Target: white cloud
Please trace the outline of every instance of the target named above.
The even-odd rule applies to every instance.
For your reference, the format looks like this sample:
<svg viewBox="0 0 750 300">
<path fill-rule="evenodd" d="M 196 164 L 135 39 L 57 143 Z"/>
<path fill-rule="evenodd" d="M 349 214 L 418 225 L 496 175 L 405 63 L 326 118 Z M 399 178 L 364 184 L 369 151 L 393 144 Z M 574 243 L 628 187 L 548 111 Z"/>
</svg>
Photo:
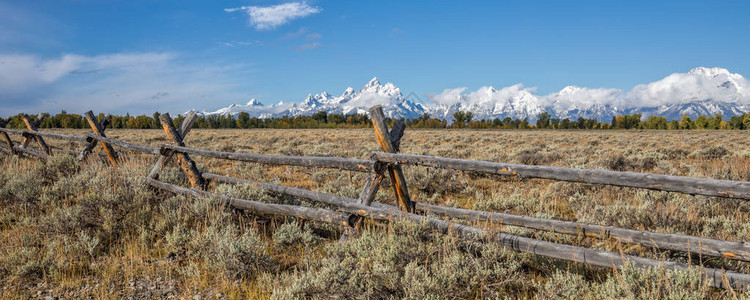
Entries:
<svg viewBox="0 0 750 300">
<path fill-rule="evenodd" d="M 589 88 L 573 86 L 569 86 L 562 89 L 560 92 L 548 95 L 544 97 L 548 105 L 554 105 L 558 108 L 562 108 L 567 109 L 573 106 L 583 109 L 589 108 L 595 105 L 611 105 L 619 107 L 623 106 L 622 97 L 622 90 L 617 89 L 595 88 Z"/>
<path fill-rule="evenodd" d="M 435 95 L 428 95 L 428 99 L 432 102 L 439 105 L 453 105 L 457 103 L 469 106 L 493 106 L 497 105 L 502 106 L 508 103 L 510 99 L 522 97 L 531 97 L 536 101 L 540 100 L 539 97 L 532 95 L 536 88 L 529 88 L 525 87 L 521 84 L 516 84 L 498 90 L 491 86 L 483 86 L 476 90 L 465 94 L 467 88 L 463 87 L 452 89 L 445 89 L 442 93 Z"/>
<path fill-rule="evenodd" d="M 462 96 L 463 92 L 468 88 L 464 87 L 460 87 L 458 88 L 450 89 L 446 89 L 439 94 L 433 95 L 428 95 L 428 99 L 432 102 L 439 105 L 445 105 L 450 106 L 460 102 L 462 102 Z"/>
<path fill-rule="evenodd" d="M 229 47 L 242 46 L 259 46 L 263 45 L 263 42 L 259 41 L 230 41 L 228 42 L 223 42 L 222 44 Z"/>
<path fill-rule="evenodd" d="M 539 106 L 565 110 L 574 107 L 586 109 L 596 105 L 608 105 L 620 108 L 643 107 L 655 107 L 663 105 L 677 104 L 710 99 L 720 101 L 750 104 L 750 81 L 740 75 L 721 68 L 696 68 L 686 73 L 674 73 L 660 80 L 636 86 L 627 92 L 619 89 L 605 88 L 591 88 L 572 86 L 565 87 L 561 91 L 547 95 L 535 95 L 535 88 L 527 88 L 520 84 L 514 85 L 497 90 L 487 85 L 469 93 L 465 87 L 445 90 L 439 94 L 427 96 L 433 104 L 444 105 L 453 105 L 460 102 L 462 106 L 503 107 L 509 103 L 509 99 L 518 99 L 525 98 L 524 103 L 534 103 Z"/>
<path fill-rule="evenodd" d="M 17 113 L 56 112 L 63 110 L 79 113 L 91 109 L 102 112 L 117 113 L 131 112 L 136 113 L 159 111 L 181 112 L 187 108 L 205 106 L 209 102 L 246 98 L 237 90 L 246 79 L 246 66 L 236 64 L 219 66 L 215 64 L 190 63 L 179 60 L 177 55 L 168 53 L 136 53 L 89 56 L 69 54 L 56 58 L 46 59 L 31 55 L 0 54 L 0 117 Z"/>
<path fill-rule="evenodd" d="M 745 104 L 750 104 L 750 82 L 740 74 L 732 73 L 725 69 L 719 68 L 696 68 L 687 73 L 674 73 L 660 80 L 646 84 L 637 85 L 625 95 L 624 100 L 628 105 L 637 106 L 657 106 L 666 104 L 685 103 L 700 100 L 712 99 L 730 102 L 739 102 Z"/>
<path fill-rule="evenodd" d="M 322 11 L 321 8 L 310 6 L 303 2 L 291 2 L 277 5 L 264 7 L 254 6 L 244 6 L 236 8 L 229 8 L 225 9 L 226 12 L 230 12 L 244 11 L 248 15 L 250 25 L 255 27 L 258 30 L 272 30 L 279 26 L 286 24 L 295 19 L 302 18 Z"/>
</svg>

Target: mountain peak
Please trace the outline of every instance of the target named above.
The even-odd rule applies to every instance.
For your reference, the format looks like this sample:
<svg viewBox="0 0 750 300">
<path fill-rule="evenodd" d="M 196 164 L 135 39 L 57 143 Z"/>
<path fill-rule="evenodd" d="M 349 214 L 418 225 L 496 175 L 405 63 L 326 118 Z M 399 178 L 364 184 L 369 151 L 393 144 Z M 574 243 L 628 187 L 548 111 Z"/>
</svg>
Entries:
<svg viewBox="0 0 750 300">
<path fill-rule="evenodd" d="M 263 104 L 261 102 L 254 98 L 253 98 L 247 102 L 246 106 L 263 106 Z"/>
<path fill-rule="evenodd" d="M 377 77 L 373 77 L 365 86 L 365 88 L 373 87 L 381 85 Z"/>
<path fill-rule="evenodd" d="M 558 95 L 572 94 L 582 89 L 581 87 L 575 86 L 566 86 L 558 92 Z"/>
</svg>

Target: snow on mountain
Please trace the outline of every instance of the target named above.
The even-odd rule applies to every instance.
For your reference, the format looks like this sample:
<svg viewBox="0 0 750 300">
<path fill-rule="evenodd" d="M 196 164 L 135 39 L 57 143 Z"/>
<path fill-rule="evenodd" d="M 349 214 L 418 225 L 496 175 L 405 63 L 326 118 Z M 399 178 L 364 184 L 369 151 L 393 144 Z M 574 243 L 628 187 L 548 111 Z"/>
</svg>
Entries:
<svg viewBox="0 0 750 300">
<path fill-rule="evenodd" d="M 643 118 L 650 116 L 662 116 L 670 120 L 679 120 L 685 113 L 692 119 L 696 119 L 699 115 L 712 116 L 716 114 L 721 114 L 724 119 L 728 119 L 732 116 L 736 116 L 741 115 L 745 112 L 750 111 L 750 107 L 737 103 L 728 102 L 713 100 L 704 100 L 685 103 L 680 103 L 667 105 L 663 105 L 658 107 L 638 107 L 630 109 L 625 113 L 631 114 L 636 113 L 642 114 Z"/>
<path fill-rule="evenodd" d="M 264 118 L 269 117 L 310 115 L 320 111 L 348 114 L 366 114 L 373 105 L 382 105 L 387 118 L 415 118 L 427 113 L 433 117 L 452 121 L 452 114 L 458 111 L 471 112 L 474 120 L 499 118 L 528 119 L 533 122 L 541 112 L 546 112 L 556 118 L 576 119 L 580 117 L 608 122 L 616 115 L 639 113 L 645 118 L 652 115 L 664 116 L 668 119 L 679 119 L 684 113 L 693 118 L 702 115 L 722 114 L 725 119 L 746 112 L 750 109 L 750 82 L 741 75 L 722 68 L 709 68 L 699 67 L 684 73 L 674 73 L 660 80 L 636 86 L 628 92 L 615 89 L 568 86 L 555 93 L 547 95 L 535 95 L 535 89 L 518 84 L 498 89 L 491 86 L 484 86 L 475 91 L 468 91 L 464 87 L 444 90 L 441 94 L 429 95 L 430 105 L 414 102 L 404 98 L 400 89 L 392 83 L 381 84 L 376 76 L 358 91 L 349 87 L 338 97 L 325 92 L 310 94 L 301 102 L 276 104 L 265 106 L 254 98 L 244 105 L 234 105 L 211 112 L 203 111 L 204 115 L 236 114 L 247 111 L 251 116 Z"/>
<path fill-rule="evenodd" d="M 371 80 L 361 89 L 357 91 L 350 87 L 345 90 L 340 96 L 334 96 L 325 91 L 315 95 L 309 94 L 302 102 L 289 104 L 280 103 L 272 106 L 264 106 L 254 99 L 246 105 L 234 105 L 211 112 L 203 112 L 204 115 L 224 115 L 228 114 L 235 115 L 241 112 L 247 112 L 252 116 L 265 117 L 310 115 L 316 112 L 323 111 L 334 113 L 353 114 L 351 113 L 365 114 L 373 105 L 382 105 L 386 116 L 392 118 L 415 118 L 423 115 L 426 111 L 425 107 L 421 104 L 413 102 L 404 98 L 399 88 L 392 83 L 381 84 L 376 77 Z"/>
<path fill-rule="evenodd" d="M 543 101 L 539 97 L 532 94 L 535 89 L 525 88 L 522 84 L 518 84 L 498 90 L 490 86 L 481 87 L 477 91 L 464 95 L 459 93 L 466 89 L 456 89 L 444 91 L 438 98 L 442 97 L 439 103 L 444 103 L 428 109 L 431 115 L 443 119 L 452 120 L 452 115 L 457 111 L 471 112 L 474 119 L 489 119 L 510 117 L 519 119 L 535 117 L 540 113 L 546 111 Z M 454 97 L 456 101 L 449 101 L 450 97 Z"/>
</svg>

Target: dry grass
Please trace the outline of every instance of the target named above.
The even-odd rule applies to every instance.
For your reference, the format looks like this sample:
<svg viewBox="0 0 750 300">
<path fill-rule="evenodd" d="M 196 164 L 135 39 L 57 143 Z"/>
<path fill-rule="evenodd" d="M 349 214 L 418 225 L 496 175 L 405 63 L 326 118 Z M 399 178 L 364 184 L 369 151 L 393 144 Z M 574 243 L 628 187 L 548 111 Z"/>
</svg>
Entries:
<svg viewBox="0 0 750 300">
<path fill-rule="evenodd" d="M 107 297 L 191 297 L 196 294 L 211 297 L 275 298 L 340 297 L 346 298 L 421 297 L 636 298 L 710 298 L 731 297 L 733 293 L 709 289 L 692 271 L 668 274 L 656 269 L 645 273 L 631 268 L 615 273 L 459 241 L 452 237 L 432 234 L 424 228 L 402 224 L 369 227 L 360 237 L 345 243 L 336 242 L 340 229 L 312 222 L 265 218 L 233 211 L 215 203 L 154 192 L 144 187 L 137 177 L 146 174 L 152 158 L 137 156 L 115 170 L 93 159 L 81 165 L 61 157 L 47 163 L 0 156 L 0 245 L 0 280 L 3 298 L 45 295 Z M 625 188 L 492 176 L 408 166 L 405 170 L 411 196 L 417 201 L 444 205 L 610 225 L 661 232 L 681 233 L 735 241 L 750 241 L 750 204 L 740 201 Z M 406 130 L 401 152 L 483 160 L 744 180 L 750 177 L 749 137 L 740 131 L 528 131 Z M 185 139 L 188 146 L 214 150 L 293 155 L 317 155 L 365 158 L 378 147 L 370 130 L 195 130 Z M 356 197 L 365 179 L 365 174 L 295 167 L 273 167 L 195 157 L 200 170 Z M 520 235 L 660 259 L 666 259 L 750 272 L 750 264 L 719 259 L 701 259 L 677 252 L 655 250 L 611 241 L 544 233 L 511 227 L 494 228 Z M 154 145 L 167 142 L 161 130 L 107 130 L 107 136 L 139 144 Z M 272 197 L 248 187 L 218 186 L 217 191 L 254 200 L 315 205 L 295 199 Z M 162 179 L 185 185 L 183 176 L 175 168 L 166 169 Z M 395 204 L 388 181 L 375 200 Z M 47 141 L 55 147 L 80 149 L 82 145 Z M 77 135 L 85 131 L 59 130 Z"/>
</svg>

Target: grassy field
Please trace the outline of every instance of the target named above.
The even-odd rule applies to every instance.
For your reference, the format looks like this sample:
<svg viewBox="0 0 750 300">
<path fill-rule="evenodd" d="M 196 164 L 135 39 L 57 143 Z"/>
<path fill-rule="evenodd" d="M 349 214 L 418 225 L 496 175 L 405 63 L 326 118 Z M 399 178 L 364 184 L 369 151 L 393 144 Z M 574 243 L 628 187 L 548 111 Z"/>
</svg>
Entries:
<svg viewBox="0 0 750 300">
<path fill-rule="evenodd" d="M 506 251 L 496 246 L 465 242 L 452 236 L 431 233 L 427 227 L 404 224 L 368 224 L 358 237 L 339 243 L 340 229 L 319 223 L 246 214 L 213 202 L 171 195 L 147 189 L 140 177 L 147 174 L 155 158 L 134 155 L 115 169 L 95 158 L 79 164 L 70 156 L 56 156 L 48 162 L 0 155 L 0 294 L 3 298 L 54 297 L 111 298 L 115 297 L 236 298 L 505 298 L 661 298 L 688 299 L 742 297 L 734 292 L 709 288 L 709 282 L 699 280 L 698 269 L 679 272 L 626 268 L 616 272 Z M 624 188 L 494 176 L 406 166 L 405 174 L 412 199 L 419 202 L 617 226 L 660 232 L 679 233 L 735 241 L 750 241 L 750 204 L 744 201 Z M 401 152 L 504 162 L 643 172 L 736 180 L 750 180 L 750 138 L 745 131 L 534 131 L 406 130 Z M 317 155 L 365 158 L 378 147 L 371 129 L 311 130 L 193 130 L 185 139 L 187 146 L 213 150 L 294 155 Z M 357 197 L 366 175 L 351 172 L 293 167 L 272 167 L 196 157 L 199 170 L 348 196 Z M 750 264 L 722 259 L 694 257 L 680 252 L 662 251 L 606 240 L 538 232 L 519 228 L 496 226 L 492 229 L 535 238 L 660 259 L 666 259 L 750 273 Z M 252 187 L 219 185 L 211 190 L 242 198 L 279 203 L 319 205 L 291 198 L 271 196 Z M 167 142 L 162 130 L 107 130 L 107 136 L 143 145 L 156 145 Z M 185 185 L 187 181 L 176 167 L 165 169 L 161 179 Z M 375 200 L 395 204 L 388 179 Z M 53 147 L 82 149 L 80 144 L 47 140 Z M 84 130 L 57 130 L 69 134 L 84 134 Z"/>
</svg>

